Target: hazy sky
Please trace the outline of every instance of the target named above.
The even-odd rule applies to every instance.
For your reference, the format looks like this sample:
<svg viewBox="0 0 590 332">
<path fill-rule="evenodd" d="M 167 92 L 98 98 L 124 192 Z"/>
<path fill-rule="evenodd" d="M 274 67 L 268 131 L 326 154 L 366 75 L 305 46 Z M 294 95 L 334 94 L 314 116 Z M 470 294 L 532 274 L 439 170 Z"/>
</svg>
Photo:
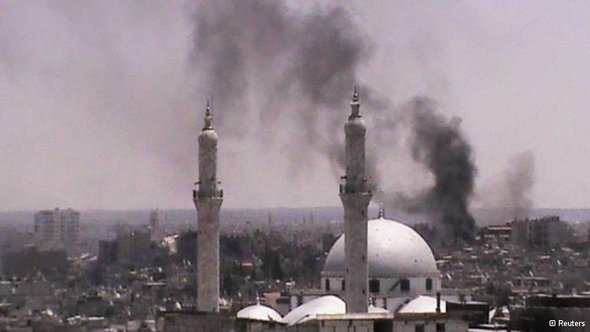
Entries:
<svg viewBox="0 0 590 332">
<path fill-rule="evenodd" d="M 197 179 L 196 136 L 201 127 L 207 88 L 200 85 L 190 62 L 195 30 L 196 4 L 177 1 L 132 2 L 118 1 L 0 1 L 0 210 L 51 208 L 55 206 L 80 208 L 192 208 L 192 183 Z M 345 6 L 370 42 L 372 55 L 360 70 L 361 81 L 398 104 L 418 94 L 434 97 L 445 116 L 462 118 L 462 128 L 473 146 L 478 173 L 476 184 L 478 196 L 473 205 L 484 205 L 493 200 L 485 194 L 498 183 L 515 154 L 531 150 L 536 165 L 531 199 L 537 207 L 589 207 L 590 195 L 590 129 L 590 7 L 586 1 L 372 1 Z M 225 191 L 224 207 L 312 206 L 339 205 L 337 175 L 324 158 L 311 152 L 305 169 L 294 170 L 290 163 L 292 143 L 282 140 L 282 132 L 293 130 L 285 120 L 272 129 L 244 123 L 244 130 L 271 130 L 274 136 L 265 144 L 247 140 L 222 125 L 217 128 L 221 138 L 219 175 Z M 424 172 L 415 165 L 403 165 L 403 169 L 388 175 L 394 183 Z M 310 0 L 302 6 L 291 4 L 292 10 L 311 13 L 318 8 Z M 366 117 L 380 110 L 363 107 Z M 350 110 L 342 109 L 343 122 Z"/>
</svg>

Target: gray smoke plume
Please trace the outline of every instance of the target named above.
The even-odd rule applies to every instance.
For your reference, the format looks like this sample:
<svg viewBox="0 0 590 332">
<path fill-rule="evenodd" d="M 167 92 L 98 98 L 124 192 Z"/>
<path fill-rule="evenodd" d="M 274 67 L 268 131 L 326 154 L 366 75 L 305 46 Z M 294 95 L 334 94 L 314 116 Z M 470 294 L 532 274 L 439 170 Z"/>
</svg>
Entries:
<svg viewBox="0 0 590 332">
<path fill-rule="evenodd" d="M 498 175 L 495 182 L 484 187 L 479 195 L 484 204 L 494 207 L 495 213 L 495 218 L 508 220 L 511 219 L 521 219 L 527 217 L 530 209 L 534 206 L 531 197 L 531 192 L 534 185 L 535 167 L 534 154 L 530 151 L 526 151 L 511 156 L 508 162 L 508 166 L 502 173 Z"/>
<path fill-rule="evenodd" d="M 225 0 L 202 2 L 197 10 L 194 42 L 193 63 L 199 71 L 210 96 L 216 100 L 215 110 L 221 126 L 229 128 L 226 132 L 248 135 L 243 126 L 246 118 L 253 115 L 264 130 L 252 131 L 265 134 L 248 138 L 265 142 L 272 139 L 272 129 L 280 118 L 290 119 L 296 128 L 291 149 L 311 149 L 328 156 L 333 163 L 341 164 L 342 148 L 337 144 L 347 103 L 350 98 L 351 88 L 358 82 L 357 69 L 370 54 L 367 40 L 344 9 L 338 6 L 317 10 L 308 15 L 289 9 L 283 1 Z M 250 98 L 254 98 L 256 105 L 249 107 Z M 294 158 L 297 163 L 306 159 Z"/>
<path fill-rule="evenodd" d="M 289 148 L 296 156 L 293 160 L 299 167 L 307 163 L 310 149 L 328 158 L 339 176 L 343 171 L 342 127 L 346 116 L 352 87 L 358 83 L 358 70 L 371 54 L 371 44 L 346 11 L 338 6 L 319 8 L 309 15 L 291 10 L 283 1 L 223 0 L 203 2 L 197 10 L 192 60 L 210 94 L 216 101 L 215 111 L 222 127 L 229 128 L 224 133 L 245 135 L 249 138 L 265 142 L 272 138 L 272 129 L 279 119 L 289 119 L 296 129 Z M 470 147 L 455 122 L 447 120 L 435 111 L 434 103 L 426 98 L 416 98 L 399 111 L 386 98 L 375 98 L 371 87 L 362 86 L 362 103 L 378 110 L 373 119 L 368 118 L 368 126 L 374 126 L 381 143 L 368 154 L 368 172 L 372 179 L 374 188 L 383 201 L 396 200 L 409 210 L 417 208 L 427 211 L 453 230 L 454 236 L 470 240 L 475 223 L 467 208 L 472 194 L 475 171 Z M 380 186 L 381 178 L 388 175 L 378 170 L 378 151 L 388 151 L 387 137 L 394 136 L 401 125 L 411 126 L 412 134 L 411 155 L 415 161 L 426 166 L 436 179 L 434 185 L 418 197 L 410 197 L 389 193 Z M 252 115 L 264 129 L 248 131 L 242 127 Z M 251 98 L 255 99 L 255 105 L 250 106 Z"/>
<path fill-rule="evenodd" d="M 494 181 L 488 183 L 478 190 L 477 199 L 485 206 L 493 207 L 492 214 L 493 219 L 506 221 L 525 218 L 528 217 L 530 210 L 533 206 L 531 194 L 535 181 L 535 161 L 534 154 L 530 151 L 526 151 L 510 156 L 506 168 L 494 177 Z"/>
<path fill-rule="evenodd" d="M 505 200 L 502 205 L 510 209 L 513 219 L 525 218 L 532 207 L 532 201 L 530 196 L 534 183 L 535 163 L 533 154 L 530 150 L 514 155 L 509 161 L 509 167 L 504 173 L 504 181 L 507 191 L 504 197 Z"/>
</svg>

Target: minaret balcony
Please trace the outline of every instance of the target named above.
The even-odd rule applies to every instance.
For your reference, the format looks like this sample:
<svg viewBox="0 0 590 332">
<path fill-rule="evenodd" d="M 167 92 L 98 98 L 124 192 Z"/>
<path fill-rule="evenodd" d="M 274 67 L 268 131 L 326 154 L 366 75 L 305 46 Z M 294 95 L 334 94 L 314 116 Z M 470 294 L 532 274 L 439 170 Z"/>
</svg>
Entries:
<svg viewBox="0 0 590 332">
<path fill-rule="evenodd" d="M 193 191 L 193 198 L 194 200 L 208 198 L 223 198 L 223 189 L 209 190 L 202 190 L 196 189 L 194 190 Z"/>
<path fill-rule="evenodd" d="M 361 181 L 350 181 L 346 176 L 342 176 L 341 179 L 342 182 L 339 185 L 339 190 L 340 194 L 344 194 L 365 193 L 370 193 L 367 187 L 367 178 L 363 177 Z"/>
</svg>

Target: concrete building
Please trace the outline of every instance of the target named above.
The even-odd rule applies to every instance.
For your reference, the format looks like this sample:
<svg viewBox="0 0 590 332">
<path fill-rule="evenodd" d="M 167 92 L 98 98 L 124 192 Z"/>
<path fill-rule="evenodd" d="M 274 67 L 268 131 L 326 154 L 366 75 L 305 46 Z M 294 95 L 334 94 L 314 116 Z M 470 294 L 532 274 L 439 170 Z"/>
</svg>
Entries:
<svg viewBox="0 0 590 332">
<path fill-rule="evenodd" d="M 223 191 L 218 187 L 217 172 L 217 152 L 218 136 L 212 125 L 213 118 L 211 114 L 211 108 L 208 101 L 206 109 L 205 124 L 198 137 L 199 151 L 199 181 L 195 184 L 199 187 L 193 191 L 193 199 L 198 213 L 197 254 L 198 295 L 197 300 L 197 307 L 198 311 L 213 312 L 219 311 L 219 226 L 219 213 L 223 198 Z"/>
<path fill-rule="evenodd" d="M 368 214 L 367 209 L 372 196 L 367 184 L 367 177 L 365 169 L 365 142 L 366 128 L 360 112 L 360 106 L 358 90 L 355 86 L 351 107 L 351 113 L 344 127 L 346 136 L 345 156 L 346 164 L 346 173 L 343 179 L 344 183 L 340 185 L 340 195 L 344 210 L 345 231 L 346 239 L 345 243 L 346 273 L 345 280 L 346 286 L 345 293 L 347 313 L 362 313 L 367 312 L 368 294 L 367 231 Z"/>
<path fill-rule="evenodd" d="M 67 259 L 67 253 L 61 249 L 39 250 L 34 246 L 26 246 L 21 251 L 5 253 L 2 260 L 2 271 L 4 276 L 12 276 L 21 277 L 34 276 L 40 273 L 46 275 L 65 275 L 69 269 L 70 265 Z"/>
<path fill-rule="evenodd" d="M 99 264 L 105 265 L 112 264 L 117 262 L 117 241 L 99 240 L 99 251 L 97 259 Z"/>
<path fill-rule="evenodd" d="M 197 231 L 190 231 L 179 234 L 176 240 L 176 257 L 179 261 L 183 262 L 190 262 L 190 264 L 196 264 L 197 246 Z"/>
<path fill-rule="evenodd" d="M 570 242 L 574 240 L 573 233 L 566 223 L 560 220 L 560 218 L 556 216 L 551 216 L 538 219 L 528 219 L 511 222 L 511 240 L 512 244 L 529 247 L 552 247 Z"/>
<path fill-rule="evenodd" d="M 80 213 L 72 209 L 62 210 L 56 208 L 53 210 L 42 210 L 35 215 L 34 228 L 35 239 L 38 245 L 42 248 L 58 248 L 73 249 L 78 242 L 79 234 L 79 225 Z"/>
<path fill-rule="evenodd" d="M 246 328 L 240 328 L 236 321 L 236 317 L 226 313 L 194 311 L 178 310 L 180 311 L 174 311 L 158 312 L 156 317 L 157 327 L 157 331 L 176 332 L 192 332 L 196 331 L 209 332 L 225 332 L 248 331 Z"/>
<path fill-rule="evenodd" d="M 165 233 L 160 224 L 159 214 L 158 210 L 154 210 L 150 212 L 149 223 L 149 227 L 151 239 L 152 241 L 159 242 L 163 240 L 165 236 Z"/>
<path fill-rule="evenodd" d="M 508 225 L 493 225 L 489 226 L 484 226 L 479 232 L 479 238 L 482 244 L 485 243 L 494 243 L 499 244 L 510 243 L 511 239 L 511 233 L 513 228 Z"/>
<path fill-rule="evenodd" d="M 142 266 L 147 264 L 154 259 L 154 249 L 151 241 L 149 232 L 141 231 L 133 231 L 131 232 L 117 237 L 116 242 L 116 254 L 118 263 L 136 266 Z"/>
<path fill-rule="evenodd" d="M 148 265 L 153 262 L 156 252 L 156 247 L 150 239 L 150 233 L 146 231 L 135 230 L 119 235 L 115 240 L 109 241 L 103 240 L 99 242 L 99 246 L 98 263 L 106 265 L 116 263 L 132 267 L 140 267 Z"/>
</svg>

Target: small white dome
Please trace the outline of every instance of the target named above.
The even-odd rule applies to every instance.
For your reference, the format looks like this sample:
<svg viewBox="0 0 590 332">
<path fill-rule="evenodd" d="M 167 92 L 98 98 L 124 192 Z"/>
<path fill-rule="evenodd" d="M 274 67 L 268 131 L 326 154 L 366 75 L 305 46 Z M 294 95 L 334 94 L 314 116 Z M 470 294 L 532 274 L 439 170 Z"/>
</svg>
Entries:
<svg viewBox="0 0 590 332">
<path fill-rule="evenodd" d="M 413 229 L 401 223 L 383 218 L 368 220 L 368 261 L 370 278 L 394 278 L 417 277 L 439 277 L 439 272 L 431 249 L 425 240 Z M 335 243 L 328 254 L 322 275 L 327 276 L 335 276 L 344 277 L 346 269 L 345 258 L 344 233 Z"/>
<path fill-rule="evenodd" d="M 236 317 L 239 319 L 269 322 L 284 324 L 285 321 L 278 312 L 271 308 L 267 306 L 258 303 L 253 305 L 248 306 L 238 311 Z"/>
<path fill-rule="evenodd" d="M 424 313 L 436 313 L 436 298 L 428 296 L 423 296 L 421 295 L 412 300 L 400 309 L 399 313 L 411 314 Z M 440 302 L 440 307 L 441 313 L 446 313 L 446 302 L 442 300 Z"/>
<path fill-rule="evenodd" d="M 346 306 L 344 300 L 332 295 L 328 295 L 317 298 L 305 303 L 289 312 L 284 318 L 288 325 L 296 325 L 315 318 L 317 315 L 330 314 L 344 314 L 346 311 Z"/>
</svg>

